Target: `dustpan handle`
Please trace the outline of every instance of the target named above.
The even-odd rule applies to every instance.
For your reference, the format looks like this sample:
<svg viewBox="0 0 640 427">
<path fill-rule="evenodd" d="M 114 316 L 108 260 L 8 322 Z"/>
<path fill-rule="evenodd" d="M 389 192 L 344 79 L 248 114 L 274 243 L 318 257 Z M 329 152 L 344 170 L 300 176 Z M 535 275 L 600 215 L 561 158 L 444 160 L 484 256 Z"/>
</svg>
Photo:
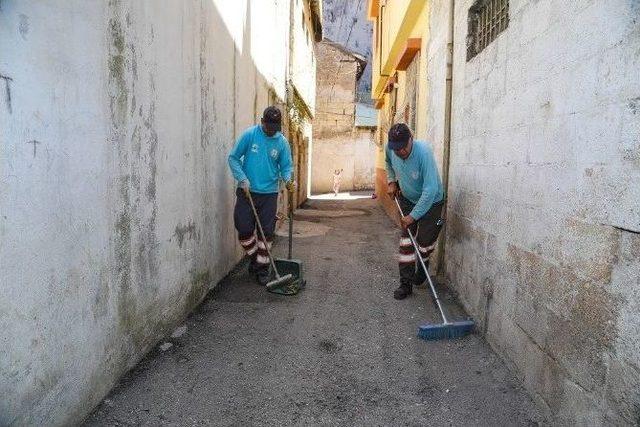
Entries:
<svg viewBox="0 0 640 427">
<path fill-rule="evenodd" d="M 291 260 L 292 258 L 292 247 L 293 225 L 293 196 L 292 192 L 288 191 L 289 213 L 289 218 L 288 241 L 288 259 Z"/>
</svg>

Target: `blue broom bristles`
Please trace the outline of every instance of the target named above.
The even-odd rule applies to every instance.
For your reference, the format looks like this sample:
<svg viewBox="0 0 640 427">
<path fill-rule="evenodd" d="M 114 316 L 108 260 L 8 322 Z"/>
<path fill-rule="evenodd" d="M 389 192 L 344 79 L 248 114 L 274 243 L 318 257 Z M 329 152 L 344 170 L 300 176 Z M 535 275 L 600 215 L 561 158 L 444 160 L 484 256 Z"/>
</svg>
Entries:
<svg viewBox="0 0 640 427">
<path fill-rule="evenodd" d="M 458 321 L 444 324 L 426 324 L 419 327 L 418 333 L 418 337 L 427 340 L 431 340 L 448 339 L 462 337 L 468 335 L 473 330 L 474 324 L 473 320 L 469 319 L 470 320 Z"/>
</svg>

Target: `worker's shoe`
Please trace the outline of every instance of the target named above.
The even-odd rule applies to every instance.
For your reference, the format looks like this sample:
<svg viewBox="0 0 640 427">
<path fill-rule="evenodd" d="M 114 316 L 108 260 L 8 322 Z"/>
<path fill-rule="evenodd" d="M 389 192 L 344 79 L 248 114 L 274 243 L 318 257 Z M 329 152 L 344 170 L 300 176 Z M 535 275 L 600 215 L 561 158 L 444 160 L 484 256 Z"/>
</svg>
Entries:
<svg viewBox="0 0 640 427">
<path fill-rule="evenodd" d="M 251 259 L 249 263 L 248 270 L 250 274 L 255 274 L 259 272 L 260 267 L 255 260 L 256 259 Z"/>
<path fill-rule="evenodd" d="M 266 286 L 268 282 L 269 284 L 270 278 L 269 269 L 260 269 L 256 274 L 256 279 L 259 285 L 264 286 Z"/>
<path fill-rule="evenodd" d="M 412 285 L 409 281 L 403 280 L 402 280 L 400 285 L 394 292 L 394 299 L 399 300 L 405 299 L 408 296 L 412 294 Z"/>
<path fill-rule="evenodd" d="M 420 266 L 418 270 L 415 272 L 412 282 L 413 280 L 413 285 L 417 287 L 421 287 L 424 285 L 427 278 L 421 266 Z"/>
</svg>

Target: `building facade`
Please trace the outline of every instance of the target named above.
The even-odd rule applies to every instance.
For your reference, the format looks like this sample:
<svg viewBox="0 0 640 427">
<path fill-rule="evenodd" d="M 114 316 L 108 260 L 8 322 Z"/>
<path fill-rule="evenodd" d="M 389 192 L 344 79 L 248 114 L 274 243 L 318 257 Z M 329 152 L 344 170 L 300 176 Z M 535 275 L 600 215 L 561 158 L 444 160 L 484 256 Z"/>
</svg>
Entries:
<svg viewBox="0 0 640 427">
<path fill-rule="evenodd" d="M 313 145 L 311 163 L 311 192 L 315 194 L 333 192 L 333 175 L 335 170 L 341 170 L 341 191 L 373 189 L 373 168 L 376 150 L 375 141 L 375 123 L 358 122 L 358 111 L 367 109 L 367 105 L 358 105 L 357 100 L 357 92 L 358 82 L 366 66 L 365 58 L 335 42 L 326 39 L 317 45 L 318 58 L 317 79 L 316 118 L 313 129 Z"/>
<path fill-rule="evenodd" d="M 382 139 L 385 126 L 397 121 L 408 122 L 418 136 L 433 144 L 447 190 L 447 223 L 439 272 L 454 289 L 492 347 L 505 358 L 550 419 L 562 425 L 636 425 L 640 419 L 640 250 L 640 136 L 638 98 L 640 91 L 640 4 L 621 0 L 607 2 L 517 1 L 452 1 L 370 0 L 369 15 L 374 22 L 373 96 L 377 102 Z M 387 180 L 379 163 L 379 189 Z"/>
<path fill-rule="evenodd" d="M 313 134 L 312 127 L 316 113 L 315 109 L 316 99 L 316 43 L 322 40 L 322 3 L 317 0 L 291 0 L 290 31 L 290 52 L 287 100 L 289 135 L 295 167 L 294 173 L 298 185 L 294 197 L 294 206 L 300 206 L 308 197 L 309 185 L 310 152 Z"/>
</svg>

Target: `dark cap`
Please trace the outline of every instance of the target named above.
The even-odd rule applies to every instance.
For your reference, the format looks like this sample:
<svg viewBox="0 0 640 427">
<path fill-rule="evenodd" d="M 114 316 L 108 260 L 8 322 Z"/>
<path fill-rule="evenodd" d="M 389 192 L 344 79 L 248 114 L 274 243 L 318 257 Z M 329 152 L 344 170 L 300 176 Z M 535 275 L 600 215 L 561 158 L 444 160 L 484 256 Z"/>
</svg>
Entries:
<svg viewBox="0 0 640 427">
<path fill-rule="evenodd" d="M 397 123 L 392 126 L 389 130 L 388 135 L 388 147 L 392 150 L 398 150 L 404 148 L 408 143 L 412 135 L 410 129 L 406 124 L 402 123 Z"/>
<path fill-rule="evenodd" d="M 273 106 L 269 106 L 264 110 L 263 114 L 262 121 L 266 129 L 272 131 L 281 131 L 282 116 L 280 111 L 277 107 Z"/>
</svg>

